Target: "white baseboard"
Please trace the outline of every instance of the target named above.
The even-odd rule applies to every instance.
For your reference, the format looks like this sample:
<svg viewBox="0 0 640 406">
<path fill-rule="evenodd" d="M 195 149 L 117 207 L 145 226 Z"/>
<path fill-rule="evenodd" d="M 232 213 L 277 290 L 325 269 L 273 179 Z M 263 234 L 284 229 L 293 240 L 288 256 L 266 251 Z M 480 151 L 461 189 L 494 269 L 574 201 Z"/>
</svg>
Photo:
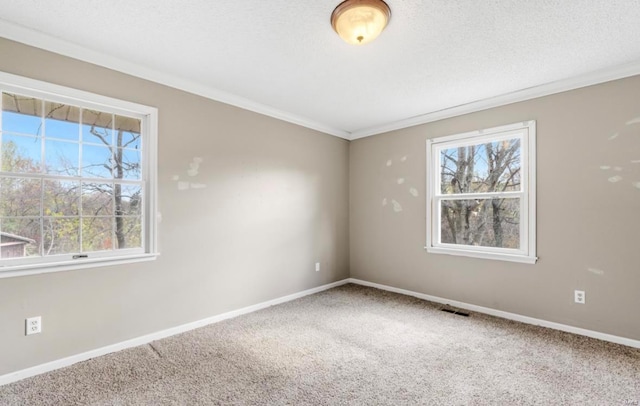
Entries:
<svg viewBox="0 0 640 406">
<path fill-rule="evenodd" d="M 211 324 L 260 310 L 271 306 L 283 303 L 349 283 L 372 287 L 437 303 L 447 304 L 459 308 L 529 324 L 536 325 L 637 348 L 640 348 L 640 341 L 562 324 L 507 312 L 447 299 L 403 289 L 353 278 L 346 279 L 296 293 L 200 320 L 92 350 L 11 373 L 0 376 L 0 386 L 65 367 L 93 358 L 119 351 L 185 332 Z"/>
<path fill-rule="evenodd" d="M 185 332 L 208 325 L 239 316 L 257 311 L 268 307 L 290 301 L 349 283 L 347 279 L 339 281 L 306 290 L 257 304 L 178 326 L 146 335 L 110 345 L 60 359 L 0 376 L 0 386 L 65 367 L 93 358 L 119 351 Z"/>
<path fill-rule="evenodd" d="M 632 339 L 581 328 L 530 317 L 498 310 L 434 296 L 394 287 L 353 278 L 349 278 L 348 282 L 414 297 L 432 302 L 450 305 L 459 308 L 489 315 L 520 322 L 549 328 L 619 344 L 640 349 L 640 341 Z"/>
</svg>

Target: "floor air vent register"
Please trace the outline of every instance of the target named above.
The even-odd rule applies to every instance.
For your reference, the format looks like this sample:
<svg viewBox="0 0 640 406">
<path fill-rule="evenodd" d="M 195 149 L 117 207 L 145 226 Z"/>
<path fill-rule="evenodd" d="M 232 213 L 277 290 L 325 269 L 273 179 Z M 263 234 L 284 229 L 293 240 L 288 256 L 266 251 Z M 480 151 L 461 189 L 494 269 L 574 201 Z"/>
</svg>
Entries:
<svg viewBox="0 0 640 406">
<path fill-rule="evenodd" d="M 446 308 L 442 308 L 441 311 L 449 313 L 456 315 L 465 317 L 469 317 L 471 315 L 467 312 L 465 312 L 459 309 L 452 308 L 448 307 L 444 307 Z"/>
</svg>

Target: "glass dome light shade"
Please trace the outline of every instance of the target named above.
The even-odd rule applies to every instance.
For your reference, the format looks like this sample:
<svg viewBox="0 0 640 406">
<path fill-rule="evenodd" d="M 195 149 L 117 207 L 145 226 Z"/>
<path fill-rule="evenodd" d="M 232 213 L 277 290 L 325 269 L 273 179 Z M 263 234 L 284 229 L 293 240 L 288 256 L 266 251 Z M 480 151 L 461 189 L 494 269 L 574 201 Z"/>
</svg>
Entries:
<svg viewBox="0 0 640 406">
<path fill-rule="evenodd" d="M 345 42 L 355 45 L 363 45 L 373 40 L 380 35 L 388 23 L 391 13 L 387 4 L 381 0 L 347 0 L 336 7 L 331 17 L 332 27 Z"/>
</svg>

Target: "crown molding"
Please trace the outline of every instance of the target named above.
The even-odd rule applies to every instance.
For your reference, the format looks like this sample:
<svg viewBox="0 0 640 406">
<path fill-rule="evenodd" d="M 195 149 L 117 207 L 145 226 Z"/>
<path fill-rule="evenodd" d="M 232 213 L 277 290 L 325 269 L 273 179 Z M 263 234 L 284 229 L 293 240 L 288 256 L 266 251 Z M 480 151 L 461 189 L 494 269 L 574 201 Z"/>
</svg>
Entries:
<svg viewBox="0 0 640 406">
<path fill-rule="evenodd" d="M 0 37 L 1 37 L 55 53 L 107 68 L 194 94 L 210 99 L 314 130 L 346 139 L 350 138 L 349 132 L 323 124 L 307 118 L 268 106 L 228 92 L 174 75 L 161 72 L 151 68 L 102 53 L 47 34 L 0 19 Z"/>
<path fill-rule="evenodd" d="M 409 118 L 378 126 L 357 130 L 351 133 L 350 140 L 357 139 L 445 119 L 519 102 L 585 87 L 632 76 L 640 75 L 640 61 L 600 70 L 577 76 L 556 81 L 477 101 Z"/>
<path fill-rule="evenodd" d="M 428 123 L 440 120 L 541 97 L 636 75 L 640 75 L 640 61 L 600 70 L 497 96 L 468 103 L 380 125 L 352 131 L 337 128 L 263 104 L 208 86 L 174 75 L 168 74 L 93 50 L 53 36 L 0 19 L 0 37 L 29 45 L 62 55 L 104 67 L 181 90 L 220 102 L 348 140 L 353 140 Z"/>
</svg>

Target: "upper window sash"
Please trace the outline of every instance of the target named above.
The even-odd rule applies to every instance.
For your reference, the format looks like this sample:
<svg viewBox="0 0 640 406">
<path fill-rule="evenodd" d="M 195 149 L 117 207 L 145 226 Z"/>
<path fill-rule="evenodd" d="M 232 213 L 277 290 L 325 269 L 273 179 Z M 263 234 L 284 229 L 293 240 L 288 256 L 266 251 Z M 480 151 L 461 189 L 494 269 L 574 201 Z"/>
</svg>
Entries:
<svg viewBox="0 0 640 406">
<path fill-rule="evenodd" d="M 434 191 L 436 196 L 472 195 L 476 192 L 462 192 L 442 193 L 442 183 L 441 169 L 443 164 L 442 159 L 443 151 L 462 147 L 479 146 L 483 146 L 489 143 L 498 143 L 504 141 L 517 139 L 520 143 L 520 169 L 525 168 L 525 163 L 524 159 L 527 150 L 524 146 L 526 136 L 525 129 L 518 129 L 496 133 L 492 133 L 485 136 L 475 135 L 463 134 L 464 137 L 452 136 L 449 140 L 433 142 L 431 159 L 434 164 L 432 167 L 435 183 L 435 187 Z M 526 190 L 527 180 L 527 172 L 520 170 L 520 180 L 519 191 Z M 500 193 L 500 191 L 492 192 L 493 193 Z M 451 137 L 442 137 L 446 139 Z"/>
</svg>

